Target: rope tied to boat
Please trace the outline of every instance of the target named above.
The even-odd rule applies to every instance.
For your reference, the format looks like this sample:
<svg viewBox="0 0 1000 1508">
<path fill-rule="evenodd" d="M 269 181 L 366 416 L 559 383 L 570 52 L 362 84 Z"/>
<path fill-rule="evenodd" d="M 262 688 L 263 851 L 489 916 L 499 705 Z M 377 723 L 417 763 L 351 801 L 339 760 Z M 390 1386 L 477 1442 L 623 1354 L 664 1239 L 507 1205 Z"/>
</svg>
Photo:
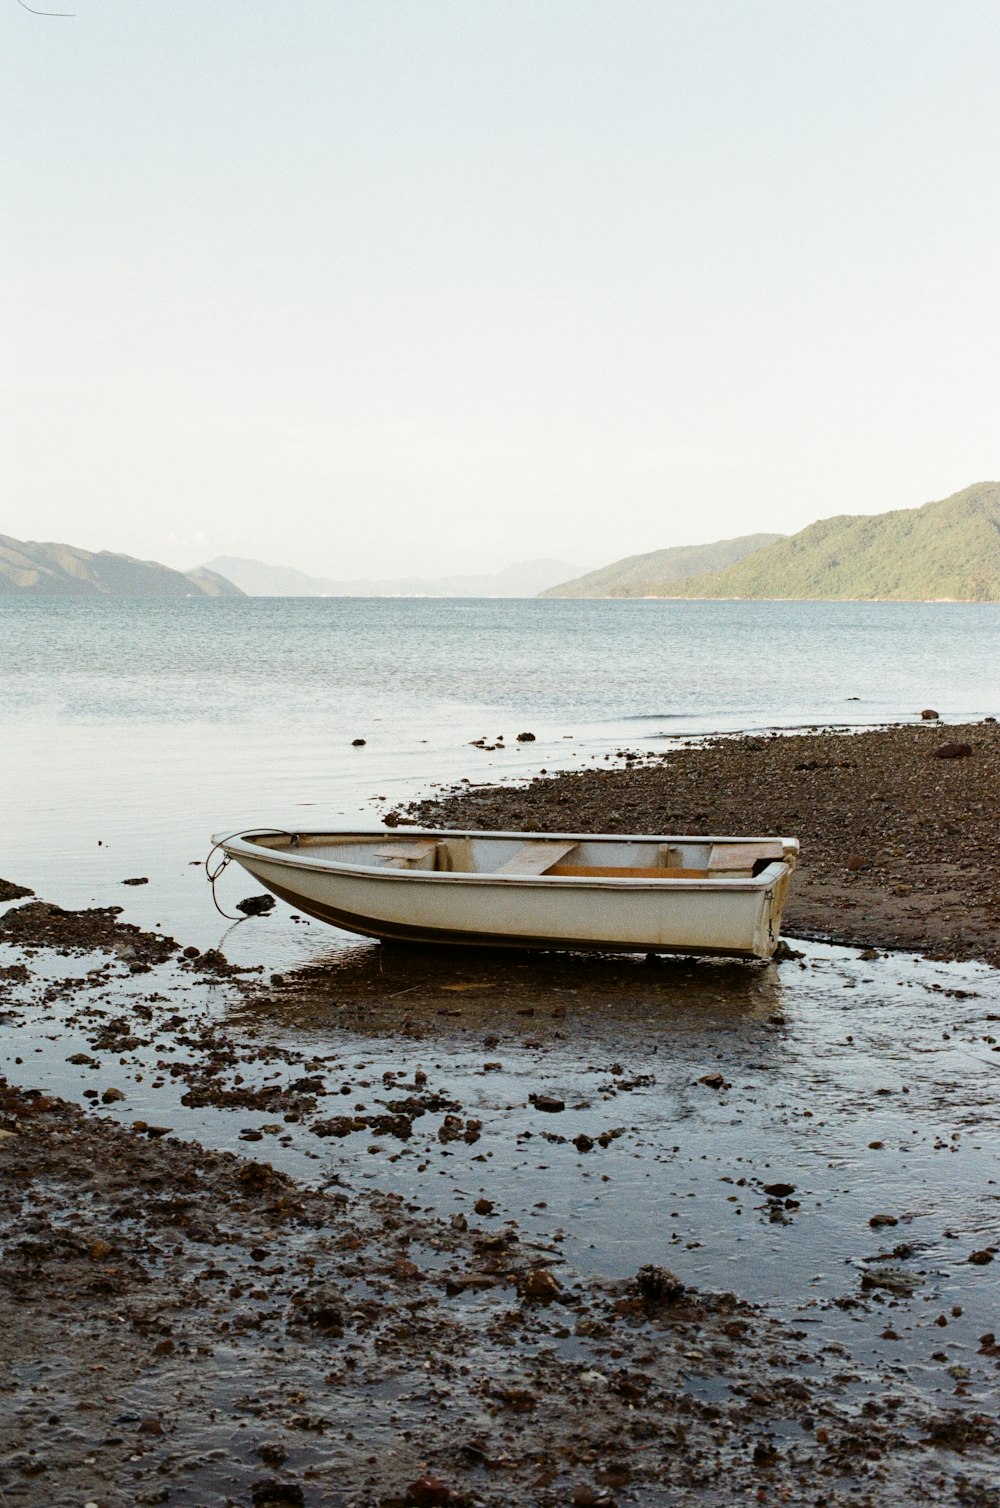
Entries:
<svg viewBox="0 0 1000 1508">
<path fill-rule="evenodd" d="M 215 842 L 210 849 L 204 862 L 206 877 L 211 887 L 212 899 L 216 909 L 225 919 L 235 922 L 241 922 L 249 919 L 248 915 L 234 916 L 224 911 L 218 900 L 216 892 L 216 884 L 231 862 L 232 856 L 224 851 L 224 845 L 247 834 L 289 837 L 291 847 L 298 847 L 300 843 L 300 833 L 284 829 L 252 827 L 238 830 Z M 223 851 L 221 860 L 212 868 L 212 858 L 218 851 Z"/>
</svg>

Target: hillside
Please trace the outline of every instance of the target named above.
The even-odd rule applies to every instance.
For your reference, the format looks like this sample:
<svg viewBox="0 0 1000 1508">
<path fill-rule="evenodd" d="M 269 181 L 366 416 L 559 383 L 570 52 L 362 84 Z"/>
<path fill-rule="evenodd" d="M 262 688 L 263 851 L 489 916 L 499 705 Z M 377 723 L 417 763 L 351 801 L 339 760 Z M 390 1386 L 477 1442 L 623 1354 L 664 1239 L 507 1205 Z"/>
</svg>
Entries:
<svg viewBox="0 0 1000 1508">
<path fill-rule="evenodd" d="M 238 587 L 214 572 L 201 570 L 185 574 L 159 564 L 105 551 L 94 553 L 62 543 L 23 541 L 0 534 L 0 594 L 13 595 L 146 598 L 235 597 L 244 595 Z"/>
<path fill-rule="evenodd" d="M 720 571 L 784 537 L 778 534 L 761 533 L 702 545 L 668 548 L 628 557 L 582 576 L 551 587 L 538 595 L 551 598 L 655 597 L 677 595 L 673 584 L 684 578 Z"/>
<path fill-rule="evenodd" d="M 857 600 L 1000 600 L 1000 482 L 981 482 L 943 500 L 872 516 L 843 515 L 824 519 L 718 573 L 693 575 L 673 585 L 670 596 L 709 598 Z"/>
<path fill-rule="evenodd" d="M 579 568 L 560 561 L 537 560 L 518 563 L 493 574 L 453 576 L 437 578 L 414 577 L 375 579 L 334 579 L 311 576 L 293 568 L 274 566 L 256 560 L 233 557 L 218 557 L 202 568 L 221 573 L 250 596 L 361 596 L 482 597 L 501 598 L 534 596 Z"/>
</svg>

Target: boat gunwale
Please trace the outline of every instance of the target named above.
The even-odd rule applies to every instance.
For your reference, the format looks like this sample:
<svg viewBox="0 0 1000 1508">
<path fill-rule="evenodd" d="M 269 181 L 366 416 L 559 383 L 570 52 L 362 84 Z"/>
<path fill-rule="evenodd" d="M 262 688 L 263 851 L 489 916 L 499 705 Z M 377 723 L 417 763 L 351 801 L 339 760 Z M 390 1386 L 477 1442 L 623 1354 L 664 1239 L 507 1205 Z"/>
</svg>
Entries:
<svg viewBox="0 0 1000 1508">
<path fill-rule="evenodd" d="M 631 834 L 567 834 L 448 829 L 422 829 L 406 827 L 405 838 L 434 838 L 491 839 L 526 842 L 534 840 L 608 842 L 745 844 L 755 842 L 780 842 L 789 853 L 773 860 L 756 876 L 734 876 L 723 873 L 702 878 L 686 877 L 586 876 L 391 868 L 309 856 L 308 852 L 263 847 L 256 839 L 286 835 L 273 828 L 244 829 L 227 837 L 213 837 L 213 843 L 232 857 L 246 856 L 295 870 L 381 881 L 513 887 L 673 891 L 737 892 L 767 890 L 793 871 L 799 848 L 798 840 L 772 835 L 743 837 L 681 834 L 669 835 Z M 304 831 L 302 836 L 368 840 L 392 839 L 402 837 L 395 829 L 360 829 L 335 832 Z"/>
</svg>

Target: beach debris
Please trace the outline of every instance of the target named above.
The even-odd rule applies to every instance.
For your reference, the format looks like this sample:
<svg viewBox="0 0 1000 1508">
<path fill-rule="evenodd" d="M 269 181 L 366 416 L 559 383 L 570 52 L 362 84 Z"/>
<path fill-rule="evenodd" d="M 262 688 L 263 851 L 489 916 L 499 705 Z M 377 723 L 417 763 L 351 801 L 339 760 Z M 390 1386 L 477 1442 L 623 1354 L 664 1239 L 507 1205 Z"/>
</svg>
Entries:
<svg viewBox="0 0 1000 1508">
<path fill-rule="evenodd" d="M 236 903 L 236 909 L 242 912 L 247 917 L 266 914 L 274 908 L 275 900 L 273 896 L 268 894 L 258 894 L 244 899 Z"/>
<path fill-rule="evenodd" d="M 945 759 L 961 758 L 971 756 L 973 749 L 970 743 L 962 741 L 949 741 L 938 746 L 932 752 L 934 758 Z"/>
</svg>

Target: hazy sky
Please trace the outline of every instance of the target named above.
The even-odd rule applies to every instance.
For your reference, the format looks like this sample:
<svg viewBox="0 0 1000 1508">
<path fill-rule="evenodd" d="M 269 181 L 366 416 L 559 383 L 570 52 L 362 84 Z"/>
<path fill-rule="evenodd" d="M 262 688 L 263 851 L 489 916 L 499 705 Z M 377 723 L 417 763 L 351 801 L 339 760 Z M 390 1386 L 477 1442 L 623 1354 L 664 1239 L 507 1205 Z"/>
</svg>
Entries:
<svg viewBox="0 0 1000 1508">
<path fill-rule="evenodd" d="M 336 576 L 493 568 L 545 554 L 590 567 L 638 551 L 768 529 L 792 531 L 825 514 L 915 505 L 1000 473 L 1000 7 L 995 0 L 220 0 L 29 0 L 75 17 L 42 17 L 0 0 L 0 128 L 3 132 L 1 533 L 120 550 L 184 567 L 229 552 Z"/>
</svg>

